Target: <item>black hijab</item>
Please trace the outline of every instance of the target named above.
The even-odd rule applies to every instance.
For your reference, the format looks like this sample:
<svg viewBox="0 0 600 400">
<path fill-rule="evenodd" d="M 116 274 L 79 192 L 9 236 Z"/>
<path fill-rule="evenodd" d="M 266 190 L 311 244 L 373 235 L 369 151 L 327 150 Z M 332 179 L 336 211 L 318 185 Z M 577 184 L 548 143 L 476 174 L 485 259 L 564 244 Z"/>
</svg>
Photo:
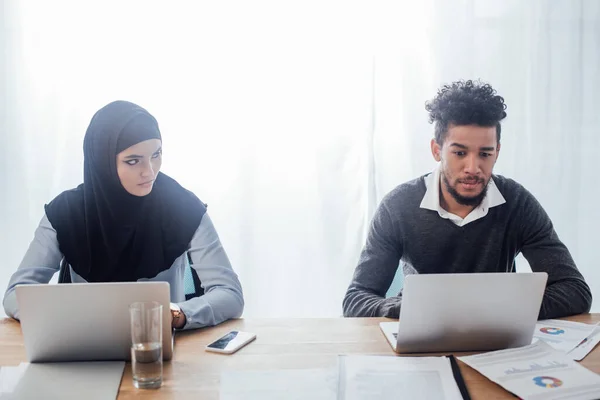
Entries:
<svg viewBox="0 0 600 400">
<path fill-rule="evenodd" d="M 121 184 L 117 173 L 116 156 L 119 152 L 141 141 L 161 138 L 157 122 L 146 110 L 132 103 L 121 101 L 116 101 L 105 106 L 93 116 L 84 139 L 84 182 L 76 188 L 62 193 L 45 207 L 47 217 L 57 233 L 60 250 L 75 272 L 89 282 L 135 281 L 141 278 L 152 278 L 162 271 L 170 268 L 175 259 L 185 252 L 206 211 L 205 205 L 193 194 L 166 175 L 159 173 L 150 194 L 140 197 L 129 194 Z"/>
</svg>

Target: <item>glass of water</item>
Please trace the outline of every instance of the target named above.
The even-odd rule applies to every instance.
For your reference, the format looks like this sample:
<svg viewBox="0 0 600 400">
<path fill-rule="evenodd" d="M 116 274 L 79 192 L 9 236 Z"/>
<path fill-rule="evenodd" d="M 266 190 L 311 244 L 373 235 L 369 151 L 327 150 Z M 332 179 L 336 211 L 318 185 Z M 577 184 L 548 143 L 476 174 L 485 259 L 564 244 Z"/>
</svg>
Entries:
<svg viewBox="0 0 600 400">
<path fill-rule="evenodd" d="M 162 384 L 163 367 L 162 344 L 162 305 L 156 302 L 137 302 L 130 305 L 131 337 L 132 337 L 131 358 L 134 387 L 142 389 L 151 388 L 159 388 Z"/>
</svg>

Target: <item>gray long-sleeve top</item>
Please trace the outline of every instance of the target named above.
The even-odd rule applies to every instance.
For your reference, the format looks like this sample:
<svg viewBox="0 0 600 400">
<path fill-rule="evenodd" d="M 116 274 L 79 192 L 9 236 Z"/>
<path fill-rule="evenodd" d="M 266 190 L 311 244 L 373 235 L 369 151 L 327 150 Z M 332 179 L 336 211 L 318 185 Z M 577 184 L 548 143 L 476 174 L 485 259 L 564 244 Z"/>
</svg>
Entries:
<svg viewBox="0 0 600 400">
<path fill-rule="evenodd" d="M 171 267 L 153 278 L 139 280 L 158 281 L 167 281 L 170 285 L 170 301 L 179 305 L 187 320 L 183 330 L 215 325 L 232 318 L 240 317 L 244 307 L 242 287 L 237 276 L 232 267 L 209 216 L 205 214 L 189 245 L 189 249 L 174 261 Z M 14 286 L 22 284 L 48 283 L 54 274 L 59 271 L 61 261 L 63 257 L 60 251 L 56 232 L 45 214 L 36 230 L 33 239 L 20 265 L 11 278 L 4 296 L 3 304 L 6 314 L 14 318 L 19 319 L 19 311 Z M 188 254 L 189 259 L 201 282 L 205 293 L 201 296 L 185 301 L 184 274 L 188 264 Z M 71 269 L 71 282 L 87 282 Z"/>
</svg>

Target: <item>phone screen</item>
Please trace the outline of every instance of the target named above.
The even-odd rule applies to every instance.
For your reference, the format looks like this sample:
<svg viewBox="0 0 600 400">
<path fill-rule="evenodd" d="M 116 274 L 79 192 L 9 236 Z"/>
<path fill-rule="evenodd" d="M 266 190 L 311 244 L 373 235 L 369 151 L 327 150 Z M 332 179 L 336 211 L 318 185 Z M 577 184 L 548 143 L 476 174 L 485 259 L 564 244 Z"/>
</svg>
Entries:
<svg viewBox="0 0 600 400">
<path fill-rule="evenodd" d="M 207 347 L 215 349 L 225 350 L 229 350 L 234 349 L 238 347 L 252 337 L 252 334 L 244 332 L 236 331 L 232 331 L 207 346 Z"/>
</svg>

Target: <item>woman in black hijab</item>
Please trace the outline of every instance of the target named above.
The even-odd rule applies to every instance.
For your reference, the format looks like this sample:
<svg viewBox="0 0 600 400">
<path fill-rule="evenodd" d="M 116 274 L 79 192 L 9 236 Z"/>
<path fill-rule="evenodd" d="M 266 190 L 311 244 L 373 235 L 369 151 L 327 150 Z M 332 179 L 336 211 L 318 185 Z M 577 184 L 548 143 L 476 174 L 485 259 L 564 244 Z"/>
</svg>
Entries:
<svg viewBox="0 0 600 400">
<path fill-rule="evenodd" d="M 125 101 L 116 101 L 102 108 L 94 115 L 84 138 L 84 183 L 73 189 L 62 193 L 45 207 L 46 213 L 20 266 L 11 278 L 4 300 L 4 307 L 9 316 L 19 318 L 14 291 L 16 284 L 33 283 L 47 283 L 58 269 L 63 256 L 70 268 L 72 282 L 116 282 L 146 280 L 169 281 L 171 288 L 173 326 L 177 328 L 193 328 L 217 324 L 227 319 L 240 316 L 244 307 L 241 285 L 231 266 L 204 205 L 194 194 L 186 190 L 171 178 L 159 172 L 162 160 L 162 146 L 161 135 L 156 119 L 143 108 Z M 189 260 L 204 288 L 204 295 L 185 301 L 184 277 Z"/>
</svg>

